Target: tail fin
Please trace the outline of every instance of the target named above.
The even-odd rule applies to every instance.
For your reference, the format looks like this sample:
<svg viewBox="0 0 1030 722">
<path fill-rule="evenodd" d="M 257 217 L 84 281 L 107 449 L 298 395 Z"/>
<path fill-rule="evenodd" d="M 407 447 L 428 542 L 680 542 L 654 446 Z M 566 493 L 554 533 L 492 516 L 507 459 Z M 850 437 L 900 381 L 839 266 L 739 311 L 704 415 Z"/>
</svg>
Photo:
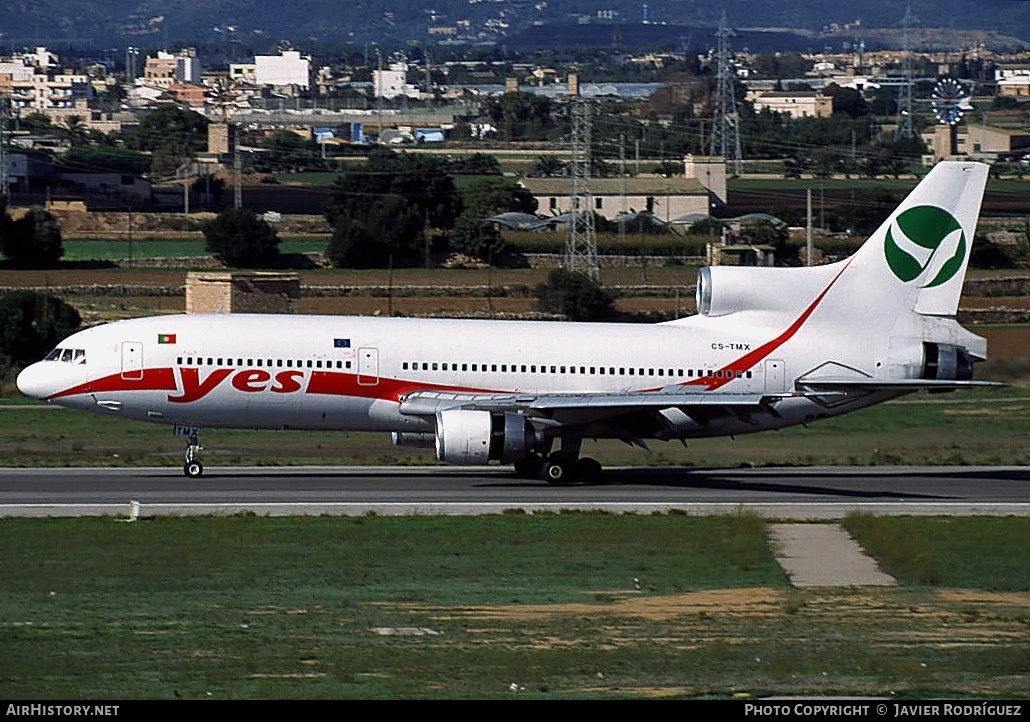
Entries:
<svg viewBox="0 0 1030 722">
<path fill-rule="evenodd" d="M 891 297 L 895 312 L 906 308 L 922 315 L 951 317 L 956 314 L 988 173 L 988 165 L 974 162 L 946 161 L 937 164 L 860 249 L 852 260 L 848 276 L 861 282 L 853 290 L 868 298 L 872 296 Z"/>
</svg>

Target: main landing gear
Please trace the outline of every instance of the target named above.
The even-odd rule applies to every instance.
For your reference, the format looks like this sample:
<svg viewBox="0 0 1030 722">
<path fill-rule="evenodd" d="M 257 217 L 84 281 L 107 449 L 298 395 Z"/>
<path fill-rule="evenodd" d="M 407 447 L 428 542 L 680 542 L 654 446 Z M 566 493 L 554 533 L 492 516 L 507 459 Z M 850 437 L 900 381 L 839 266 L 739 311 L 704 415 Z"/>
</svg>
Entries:
<svg viewBox="0 0 1030 722">
<path fill-rule="evenodd" d="M 203 466 L 197 458 L 197 454 L 204 449 L 199 443 L 199 427 L 177 427 L 175 431 L 177 435 L 181 435 L 187 437 L 187 447 L 185 455 L 185 462 L 183 468 L 183 472 L 186 477 L 193 479 L 202 476 L 203 472 Z"/>
<path fill-rule="evenodd" d="M 532 454 L 514 463 L 515 472 L 522 478 L 539 478 L 553 485 L 566 485 L 576 483 L 594 485 L 603 483 L 603 470 L 600 463 L 593 459 L 579 456 L 582 439 L 575 437 L 563 437 L 561 451 L 550 452 L 550 442 L 542 454 Z"/>
</svg>

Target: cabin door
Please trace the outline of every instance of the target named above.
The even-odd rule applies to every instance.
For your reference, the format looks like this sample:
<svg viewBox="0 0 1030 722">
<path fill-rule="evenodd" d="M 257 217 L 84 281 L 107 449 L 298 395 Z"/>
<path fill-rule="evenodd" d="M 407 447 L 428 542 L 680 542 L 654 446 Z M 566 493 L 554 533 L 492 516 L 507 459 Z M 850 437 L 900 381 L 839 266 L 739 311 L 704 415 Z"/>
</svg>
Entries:
<svg viewBox="0 0 1030 722">
<path fill-rule="evenodd" d="M 142 380 L 143 376 L 143 344 L 139 342 L 123 342 L 121 345 L 121 378 L 127 380 Z"/>
<path fill-rule="evenodd" d="M 379 381 L 379 360 L 378 349 L 365 347 L 358 350 L 358 369 L 357 384 L 365 386 L 370 386 L 377 385 Z"/>
</svg>

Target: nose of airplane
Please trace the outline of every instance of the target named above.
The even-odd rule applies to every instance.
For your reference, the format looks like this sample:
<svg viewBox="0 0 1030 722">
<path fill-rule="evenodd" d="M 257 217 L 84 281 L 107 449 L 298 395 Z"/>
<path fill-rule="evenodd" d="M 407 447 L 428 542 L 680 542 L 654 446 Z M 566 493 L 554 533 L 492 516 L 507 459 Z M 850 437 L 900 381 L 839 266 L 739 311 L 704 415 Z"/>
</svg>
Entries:
<svg viewBox="0 0 1030 722">
<path fill-rule="evenodd" d="M 19 373 L 16 381 L 19 391 L 26 396 L 38 399 L 44 399 L 56 391 L 52 374 L 47 373 L 48 368 L 53 366 L 54 362 L 37 362 L 27 367 Z"/>
</svg>

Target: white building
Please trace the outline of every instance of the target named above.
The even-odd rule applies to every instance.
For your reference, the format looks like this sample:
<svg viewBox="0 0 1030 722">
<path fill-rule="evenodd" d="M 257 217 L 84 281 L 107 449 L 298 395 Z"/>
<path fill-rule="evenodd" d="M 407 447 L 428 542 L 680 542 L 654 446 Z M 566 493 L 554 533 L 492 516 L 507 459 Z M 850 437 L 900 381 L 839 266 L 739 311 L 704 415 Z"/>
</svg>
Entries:
<svg viewBox="0 0 1030 722">
<path fill-rule="evenodd" d="M 1024 65 L 1008 65 L 998 67 L 995 71 L 995 79 L 997 83 L 999 95 L 1020 98 L 1030 97 L 1030 66 Z"/>
<path fill-rule="evenodd" d="M 390 63 L 390 70 L 376 70 L 372 71 L 374 96 L 389 99 L 405 96 L 419 98 L 419 92 L 416 86 L 407 83 L 407 65 L 403 62 Z"/>
<path fill-rule="evenodd" d="M 293 86 L 306 90 L 310 87 L 311 60 L 309 56 L 301 57 L 300 51 L 280 51 L 279 56 L 255 56 L 254 71 L 256 84 L 277 87 Z"/>
</svg>

